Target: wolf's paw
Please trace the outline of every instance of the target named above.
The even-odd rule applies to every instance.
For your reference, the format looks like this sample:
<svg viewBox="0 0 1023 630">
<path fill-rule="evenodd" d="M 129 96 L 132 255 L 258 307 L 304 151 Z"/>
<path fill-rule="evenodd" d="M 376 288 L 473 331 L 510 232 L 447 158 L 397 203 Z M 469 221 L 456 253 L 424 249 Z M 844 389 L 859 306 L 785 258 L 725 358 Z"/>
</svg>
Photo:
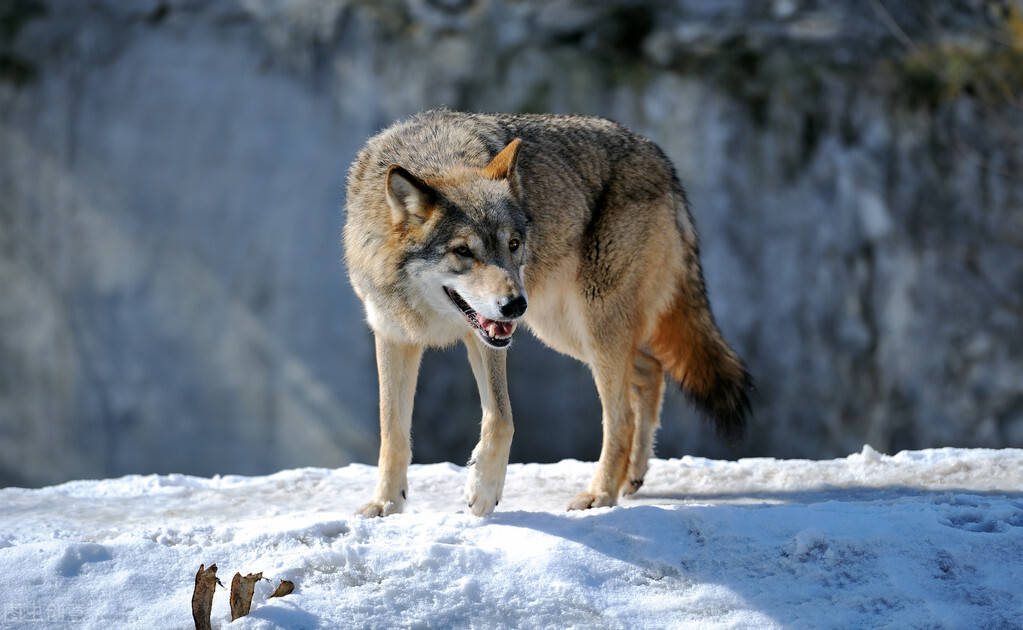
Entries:
<svg viewBox="0 0 1023 630">
<path fill-rule="evenodd" d="M 631 495 L 636 493 L 642 486 L 644 482 L 644 478 L 640 478 L 636 479 L 632 479 L 625 484 L 622 490 L 622 495 Z"/>
<path fill-rule="evenodd" d="M 402 502 L 390 501 L 373 500 L 361 507 L 356 514 L 366 518 L 372 518 L 376 517 L 387 516 L 401 512 L 403 508 Z"/>
<path fill-rule="evenodd" d="M 503 478 L 491 479 L 486 479 L 477 466 L 471 466 L 469 472 L 469 478 L 465 490 L 465 498 L 472 513 L 477 516 L 483 516 L 492 513 L 499 501 L 501 494 Z"/>
<path fill-rule="evenodd" d="M 582 510 L 597 507 L 606 507 L 615 505 L 616 501 L 615 497 L 608 493 L 599 493 L 585 492 L 579 494 L 569 503 L 568 510 Z"/>
<path fill-rule="evenodd" d="M 649 457 L 640 457 L 633 453 L 627 473 L 626 480 L 622 488 L 622 495 L 630 495 L 636 493 L 644 483 L 645 476 L 648 471 Z"/>
</svg>

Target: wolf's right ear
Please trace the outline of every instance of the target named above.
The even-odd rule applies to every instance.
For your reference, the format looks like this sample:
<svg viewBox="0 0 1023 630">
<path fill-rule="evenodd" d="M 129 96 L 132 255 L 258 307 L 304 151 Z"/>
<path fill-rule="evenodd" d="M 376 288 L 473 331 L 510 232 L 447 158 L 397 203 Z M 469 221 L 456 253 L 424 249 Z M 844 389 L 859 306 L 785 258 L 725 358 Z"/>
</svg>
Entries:
<svg viewBox="0 0 1023 630">
<path fill-rule="evenodd" d="M 512 194 L 517 197 L 520 195 L 520 175 L 517 167 L 519 151 L 522 143 L 521 138 L 513 138 L 482 170 L 484 176 L 490 179 L 507 179 Z"/>
<path fill-rule="evenodd" d="M 419 225 L 425 222 L 429 217 L 432 211 L 435 194 L 431 188 L 400 166 L 392 165 L 388 170 L 386 176 L 386 197 L 391 210 L 392 223 L 397 225 L 409 222 Z"/>
<path fill-rule="evenodd" d="M 488 164 L 483 170 L 484 176 L 493 179 L 508 179 L 513 173 L 521 144 L 521 139 L 515 138 L 504 147 Z"/>
</svg>

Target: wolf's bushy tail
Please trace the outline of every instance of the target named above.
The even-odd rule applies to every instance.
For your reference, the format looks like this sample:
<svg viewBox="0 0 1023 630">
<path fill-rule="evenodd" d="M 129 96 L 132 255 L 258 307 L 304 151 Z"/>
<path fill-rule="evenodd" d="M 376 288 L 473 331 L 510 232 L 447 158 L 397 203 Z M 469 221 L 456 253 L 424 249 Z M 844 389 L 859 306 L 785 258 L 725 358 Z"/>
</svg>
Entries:
<svg viewBox="0 0 1023 630">
<path fill-rule="evenodd" d="M 714 422 L 719 436 L 733 444 L 742 437 L 751 408 L 749 396 L 754 387 L 752 379 L 739 356 L 722 337 L 711 312 L 700 269 L 696 267 L 689 269 L 677 290 L 676 296 L 669 309 L 660 316 L 654 333 L 648 343 L 650 350 L 673 380 L 679 383 L 688 400 L 702 413 Z"/>
</svg>

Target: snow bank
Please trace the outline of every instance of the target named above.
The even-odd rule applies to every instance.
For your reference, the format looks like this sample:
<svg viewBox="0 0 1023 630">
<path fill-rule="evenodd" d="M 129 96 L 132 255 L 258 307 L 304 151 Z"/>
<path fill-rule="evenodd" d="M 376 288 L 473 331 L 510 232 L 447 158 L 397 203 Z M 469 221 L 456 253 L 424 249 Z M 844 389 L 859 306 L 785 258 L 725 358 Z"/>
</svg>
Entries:
<svg viewBox="0 0 1023 630">
<path fill-rule="evenodd" d="M 366 466 L 293 470 L 262 477 L 133 476 L 103 481 L 79 481 L 37 490 L 0 489 L 0 628 L 191 628 L 190 600 L 194 574 L 200 563 L 217 563 L 225 584 L 235 572 L 262 572 L 274 581 L 258 585 L 250 616 L 230 623 L 226 591 L 218 591 L 213 612 L 214 628 L 741 628 L 852 628 L 856 627 L 1023 628 L 1023 450 L 938 449 L 883 456 L 866 446 L 861 453 L 830 461 L 752 459 L 728 462 L 692 458 L 654 461 L 642 492 L 615 508 L 565 514 L 564 506 L 587 482 L 593 463 L 512 464 L 499 511 L 481 520 L 465 513 L 460 498 L 465 469 L 448 464 L 411 467 L 409 513 L 371 521 L 351 516 L 372 491 L 376 469 Z M 281 577 L 296 582 L 295 594 L 268 601 L 266 597 Z"/>
</svg>

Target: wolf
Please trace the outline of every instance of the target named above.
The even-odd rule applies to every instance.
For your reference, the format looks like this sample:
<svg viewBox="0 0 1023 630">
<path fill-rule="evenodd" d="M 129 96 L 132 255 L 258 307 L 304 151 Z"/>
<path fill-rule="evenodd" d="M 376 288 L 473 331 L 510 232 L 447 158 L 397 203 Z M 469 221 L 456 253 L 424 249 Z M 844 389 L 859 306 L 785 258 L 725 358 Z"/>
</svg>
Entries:
<svg viewBox="0 0 1023 630">
<path fill-rule="evenodd" d="M 381 438 L 377 486 L 371 500 L 358 511 L 365 517 L 384 516 L 402 511 L 408 494 L 407 470 L 411 460 L 410 425 L 418 370 L 423 349 L 463 342 L 479 389 L 482 409 L 481 434 L 469 461 L 465 497 L 472 514 L 490 514 L 501 498 L 514 427 L 506 380 L 506 351 L 520 323 L 551 348 L 588 364 L 602 404 L 603 447 L 591 483 L 567 505 L 570 510 L 615 505 L 620 495 L 635 493 L 643 483 L 659 419 L 666 375 L 679 384 L 689 400 L 716 424 L 719 433 L 730 441 L 739 438 L 749 416 L 752 380 L 742 360 L 724 339 L 711 312 L 700 263 L 698 240 L 686 195 L 671 162 L 655 143 L 610 120 L 580 115 L 478 114 L 434 109 L 399 122 L 370 139 L 349 168 L 343 246 L 351 284 L 361 301 L 374 336 L 378 371 Z"/>
</svg>

